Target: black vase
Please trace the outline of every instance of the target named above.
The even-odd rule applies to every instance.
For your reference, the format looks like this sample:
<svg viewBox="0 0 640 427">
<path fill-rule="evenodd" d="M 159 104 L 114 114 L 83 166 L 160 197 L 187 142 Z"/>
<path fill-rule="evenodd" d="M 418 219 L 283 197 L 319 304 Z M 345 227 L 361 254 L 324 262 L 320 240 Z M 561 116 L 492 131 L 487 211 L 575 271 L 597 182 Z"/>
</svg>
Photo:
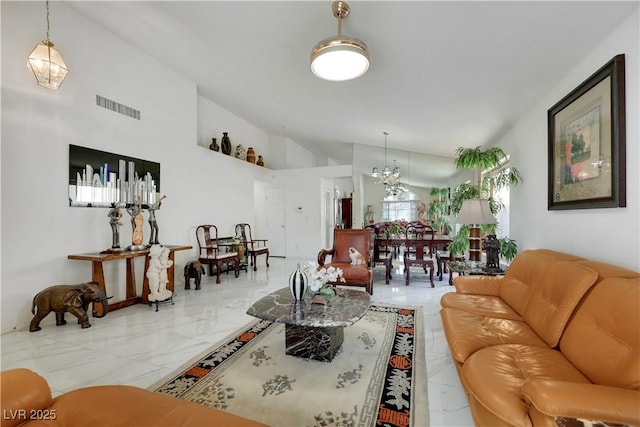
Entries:
<svg viewBox="0 0 640 427">
<path fill-rule="evenodd" d="M 216 141 L 216 138 L 212 138 L 212 142 L 209 147 L 212 150 L 217 152 L 221 149 L 220 148 Z"/>
<path fill-rule="evenodd" d="M 223 154 L 230 155 L 231 153 L 231 142 L 227 132 L 223 132 L 223 136 L 221 140 L 221 149 Z"/>
</svg>

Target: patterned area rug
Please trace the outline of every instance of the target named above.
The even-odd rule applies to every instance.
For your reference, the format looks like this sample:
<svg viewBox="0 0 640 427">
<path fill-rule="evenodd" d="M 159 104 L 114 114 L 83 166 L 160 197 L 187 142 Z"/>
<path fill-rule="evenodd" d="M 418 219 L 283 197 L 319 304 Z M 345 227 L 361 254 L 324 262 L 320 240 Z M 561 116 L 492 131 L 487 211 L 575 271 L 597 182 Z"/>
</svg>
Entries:
<svg viewBox="0 0 640 427">
<path fill-rule="evenodd" d="M 153 386 L 152 390 L 226 411 L 276 427 L 329 426 L 403 426 L 425 427 L 429 425 L 428 416 L 427 383 L 421 308 L 403 308 L 373 303 L 366 315 L 356 323 L 344 330 L 344 343 L 331 363 L 285 355 L 285 329 L 283 324 L 260 320 L 252 322 L 179 370 L 168 378 Z"/>
</svg>

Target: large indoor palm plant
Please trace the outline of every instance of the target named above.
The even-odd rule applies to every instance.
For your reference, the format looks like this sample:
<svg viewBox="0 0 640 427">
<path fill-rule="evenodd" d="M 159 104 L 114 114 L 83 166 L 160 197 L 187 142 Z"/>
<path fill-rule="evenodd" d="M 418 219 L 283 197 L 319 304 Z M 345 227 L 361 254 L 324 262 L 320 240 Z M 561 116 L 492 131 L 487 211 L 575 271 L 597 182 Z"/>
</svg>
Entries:
<svg viewBox="0 0 640 427">
<path fill-rule="evenodd" d="M 505 167 L 508 157 L 503 150 L 497 147 L 493 147 L 483 150 L 479 147 L 473 148 L 467 148 L 459 147 L 456 151 L 455 165 L 459 169 L 466 169 L 475 171 L 476 185 L 468 183 L 463 183 L 456 188 L 451 198 L 451 213 L 457 215 L 462 207 L 463 201 L 467 199 L 482 198 L 488 200 L 490 209 L 494 216 L 503 208 L 503 204 L 498 200 L 494 198 L 495 193 L 503 188 L 516 185 L 523 180 L 517 168 Z M 459 255 L 468 249 L 468 238 L 469 234 L 468 225 L 462 225 L 458 234 L 454 238 L 450 250 L 452 256 Z M 517 254 L 517 243 L 505 236 L 501 241 L 500 255 L 509 261 Z M 498 224 L 481 225 L 481 230 L 485 235 L 497 233 Z"/>
</svg>

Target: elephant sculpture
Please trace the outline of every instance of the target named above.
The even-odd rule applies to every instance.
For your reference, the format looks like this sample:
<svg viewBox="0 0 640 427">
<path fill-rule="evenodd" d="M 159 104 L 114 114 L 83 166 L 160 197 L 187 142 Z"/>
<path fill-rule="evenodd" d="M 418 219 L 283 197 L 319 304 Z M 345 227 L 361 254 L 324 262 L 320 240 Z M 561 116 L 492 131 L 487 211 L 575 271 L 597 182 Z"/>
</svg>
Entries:
<svg viewBox="0 0 640 427">
<path fill-rule="evenodd" d="M 41 330 L 39 324 L 52 310 L 56 316 L 56 326 L 67 324 L 64 318 L 65 313 L 68 312 L 74 315 L 83 329 L 91 327 L 87 313 L 87 309 L 92 302 L 101 303 L 103 309 L 100 315 L 94 310 L 92 314 L 95 317 L 104 317 L 108 311 L 108 301 L 101 287 L 96 282 L 89 282 L 77 285 L 60 285 L 52 286 L 43 290 L 34 296 L 32 306 L 32 313 L 34 316 L 30 324 L 30 333 Z"/>
<path fill-rule="evenodd" d="M 184 269 L 185 289 L 190 289 L 190 278 L 194 278 L 195 286 L 195 290 L 201 290 L 201 276 L 205 273 L 205 269 L 199 261 L 191 261 L 185 265 Z"/>
</svg>

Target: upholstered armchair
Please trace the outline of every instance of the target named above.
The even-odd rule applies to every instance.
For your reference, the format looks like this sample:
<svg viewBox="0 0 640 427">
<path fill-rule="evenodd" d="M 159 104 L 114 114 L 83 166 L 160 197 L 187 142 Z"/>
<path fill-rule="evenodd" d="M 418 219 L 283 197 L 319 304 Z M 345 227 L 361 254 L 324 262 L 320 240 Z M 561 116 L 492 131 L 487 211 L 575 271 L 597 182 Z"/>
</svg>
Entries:
<svg viewBox="0 0 640 427">
<path fill-rule="evenodd" d="M 336 268 L 341 268 L 346 282 L 339 285 L 364 287 L 369 294 L 373 295 L 373 277 L 371 263 L 371 250 L 372 230 L 368 229 L 334 229 L 333 247 L 330 249 L 324 249 L 319 252 L 317 261 L 320 267 L 327 267 L 332 266 Z M 365 259 L 364 265 L 352 265 L 352 260 L 350 256 L 350 248 L 355 248 Z M 330 262 L 326 262 L 327 255 L 331 256 Z"/>
</svg>

